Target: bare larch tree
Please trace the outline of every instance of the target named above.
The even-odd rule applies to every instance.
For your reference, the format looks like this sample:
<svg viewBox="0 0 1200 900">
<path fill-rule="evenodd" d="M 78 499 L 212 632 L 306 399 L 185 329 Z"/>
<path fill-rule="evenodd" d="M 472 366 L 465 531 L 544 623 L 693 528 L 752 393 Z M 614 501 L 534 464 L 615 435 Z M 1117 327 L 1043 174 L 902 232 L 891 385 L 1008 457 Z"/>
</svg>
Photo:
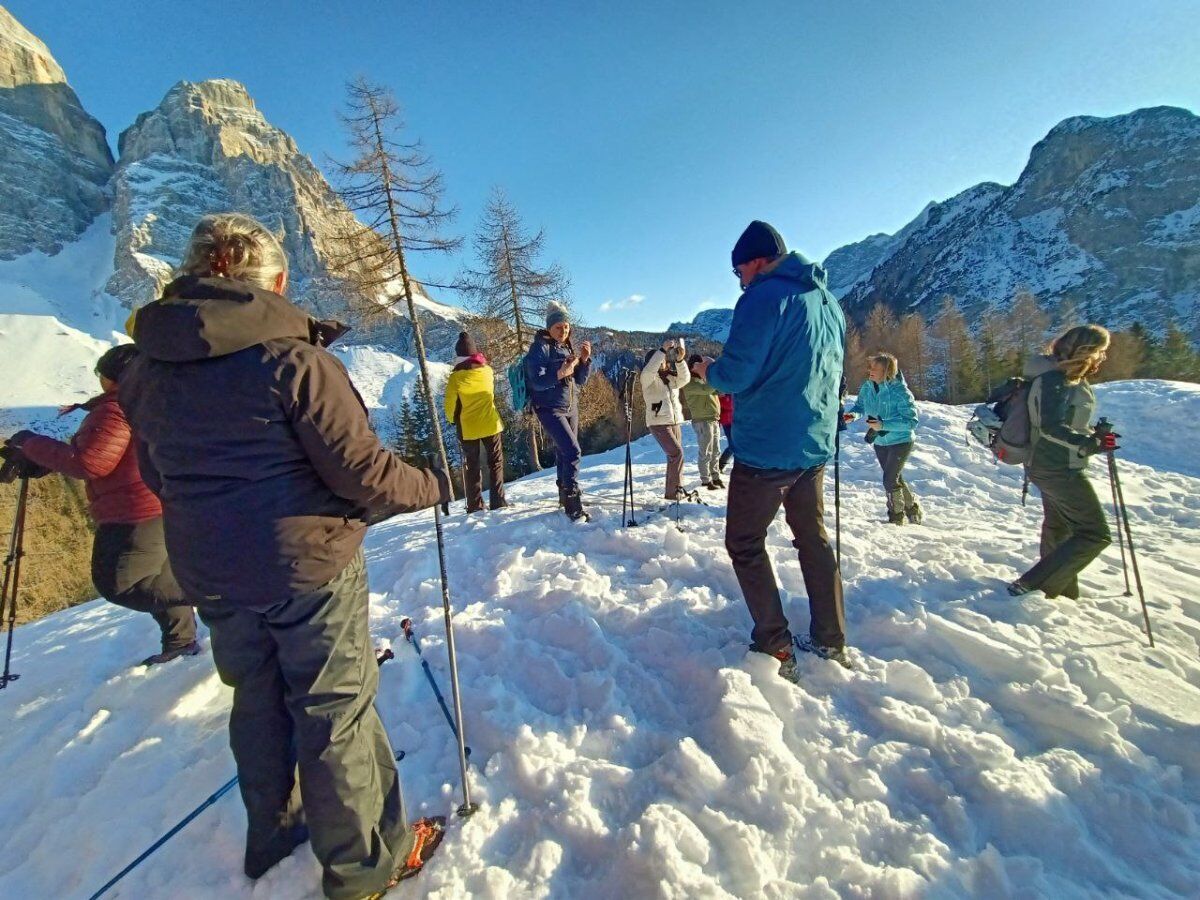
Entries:
<svg viewBox="0 0 1200 900">
<path fill-rule="evenodd" d="M 426 405 L 441 466 L 448 476 L 451 472 L 429 373 L 421 324 L 417 312 L 415 287 L 408 256 L 409 252 L 453 252 L 462 241 L 441 235 L 441 229 L 454 218 L 455 210 L 442 205 L 443 185 L 441 173 L 433 169 L 419 142 L 401 141 L 404 125 L 397 102 L 390 90 L 360 78 L 348 85 L 346 110 L 341 117 L 356 156 L 350 162 L 336 164 L 340 196 L 362 224 L 339 236 L 344 252 L 335 262 L 334 269 L 360 293 L 384 307 L 395 306 L 403 299 L 410 319 Z"/>
</svg>

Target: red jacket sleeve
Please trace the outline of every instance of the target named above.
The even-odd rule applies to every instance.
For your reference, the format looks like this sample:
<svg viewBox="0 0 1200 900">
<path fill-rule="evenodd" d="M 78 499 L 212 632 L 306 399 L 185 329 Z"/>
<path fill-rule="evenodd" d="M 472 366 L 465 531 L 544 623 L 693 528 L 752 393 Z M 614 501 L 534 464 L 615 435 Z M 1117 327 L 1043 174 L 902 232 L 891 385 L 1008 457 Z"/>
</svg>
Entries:
<svg viewBox="0 0 1200 900">
<path fill-rule="evenodd" d="M 90 480 L 103 477 L 112 473 L 120 462 L 129 445 L 131 434 L 127 421 L 115 400 L 103 402 L 88 415 L 69 444 L 39 435 L 31 436 L 21 443 L 21 452 L 31 461 L 55 471 L 77 479 Z"/>
</svg>

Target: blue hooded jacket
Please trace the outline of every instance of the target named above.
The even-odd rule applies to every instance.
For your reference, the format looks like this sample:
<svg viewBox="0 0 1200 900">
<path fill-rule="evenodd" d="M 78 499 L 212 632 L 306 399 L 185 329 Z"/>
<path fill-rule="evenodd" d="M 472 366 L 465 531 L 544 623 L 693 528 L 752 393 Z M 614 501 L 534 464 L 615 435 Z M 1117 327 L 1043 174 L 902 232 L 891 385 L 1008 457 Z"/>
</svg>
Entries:
<svg viewBox="0 0 1200 900">
<path fill-rule="evenodd" d="M 825 270 L 794 251 L 754 279 L 739 298 L 721 357 L 708 368 L 707 381 L 720 393 L 733 394 L 735 411 L 731 439 L 735 459 L 754 468 L 789 470 L 808 469 L 825 463 L 833 456 L 839 411 L 839 390 L 842 374 L 846 327 L 844 315 L 836 298 L 827 290 Z"/>
<path fill-rule="evenodd" d="M 864 382 L 859 391 L 855 403 L 847 412 L 857 417 L 874 417 L 882 422 L 880 432 L 874 442 L 877 446 L 888 446 L 913 442 L 915 428 L 918 421 L 915 400 L 905 381 L 901 372 L 895 378 L 886 380 L 877 386 L 869 379 Z"/>
<path fill-rule="evenodd" d="M 579 364 L 571 377 L 560 380 L 557 374 L 563 363 L 575 353 L 571 344 L 559 344 L 546 329 L 541 329 L 535 335 L 525 359 L 525 371 L 531 402 L 535 409 L 545 409 L 572 413 L 577 409 L 579 390 L 590 374 L 591 360 Z"/>
</svg>

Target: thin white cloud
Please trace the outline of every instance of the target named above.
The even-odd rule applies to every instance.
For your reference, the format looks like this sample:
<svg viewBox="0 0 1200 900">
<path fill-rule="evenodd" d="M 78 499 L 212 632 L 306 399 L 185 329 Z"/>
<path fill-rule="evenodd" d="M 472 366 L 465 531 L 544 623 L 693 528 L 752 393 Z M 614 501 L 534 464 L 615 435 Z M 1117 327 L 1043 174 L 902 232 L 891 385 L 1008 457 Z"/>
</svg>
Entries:
<svg viewBox="0 0 1200 900">
<path fill-rule="evenodd" d="M 632 294 L 625 298 L 617 300 L 607 300 L 600 304 L 599 309 L 602 312 L 607 312 L 615 310 L 621 310 L 633 308 L 639 305 L 646 299 L 644 295 L 636 294 Z"/>
</svg>

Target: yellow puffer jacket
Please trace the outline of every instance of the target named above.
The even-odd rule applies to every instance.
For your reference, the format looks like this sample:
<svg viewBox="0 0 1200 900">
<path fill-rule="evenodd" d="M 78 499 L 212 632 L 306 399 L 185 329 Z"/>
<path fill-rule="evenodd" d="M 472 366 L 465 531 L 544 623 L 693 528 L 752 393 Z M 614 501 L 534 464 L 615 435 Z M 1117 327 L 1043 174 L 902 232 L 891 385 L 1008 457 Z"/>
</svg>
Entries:
<svg viewBox="0 0 1200 900">
<path fill-rule="evenodd" d="M 458 425 L 464 440 L 474 440 L 498 434 L 503 430 L 503 424 L 495 406 L 494 395 L 494 374 L 492 368 L 486 364 L 452 370 L 447 382 L 444 405 L 446 416 L 449 421 Z"/>
</svg>

